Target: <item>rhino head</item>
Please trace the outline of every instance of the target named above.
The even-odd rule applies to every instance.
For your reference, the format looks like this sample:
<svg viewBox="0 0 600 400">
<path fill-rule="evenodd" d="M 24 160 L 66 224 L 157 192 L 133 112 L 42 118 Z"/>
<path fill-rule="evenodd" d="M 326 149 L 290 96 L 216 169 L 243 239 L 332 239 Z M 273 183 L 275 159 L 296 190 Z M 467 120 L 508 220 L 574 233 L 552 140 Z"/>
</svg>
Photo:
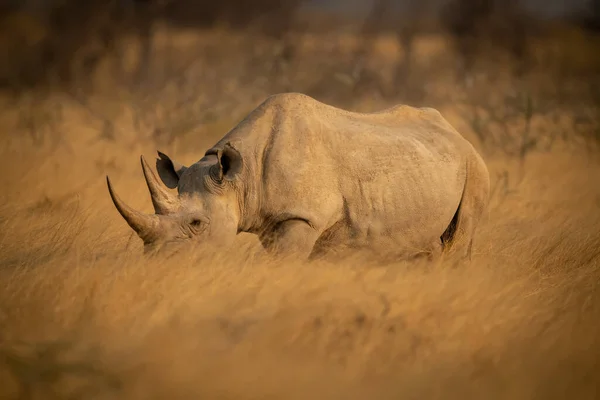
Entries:
<svg viewBox="0 0 600 400">
<path fill-rule="evenodd" d="M 156 214 L 144 214 L 128 206 L 116 194 L 107 175 L 108 189 L 113 202 L 120 214 L 143 241 L 145 252 L 156 251 L 165 247 L 194 241 L 222 245 L 229 245 L 237 234 L 241 212 L 238 194 L 239 188 L 235 180 L 242 170 L 242 159 L 238 151 L 226 143 L 221 149 L 212 149 L 206 152 L 205 156 L 195 164 L 186 167 L 173 161 L 165 154 L 158 152 L 159 157 L 156 162 L 156 167 L 162 183 L 158 179 L 142 155 L 141 165 Z M 177 188 L 178 196 L 168 190 Z"/>
</svg>

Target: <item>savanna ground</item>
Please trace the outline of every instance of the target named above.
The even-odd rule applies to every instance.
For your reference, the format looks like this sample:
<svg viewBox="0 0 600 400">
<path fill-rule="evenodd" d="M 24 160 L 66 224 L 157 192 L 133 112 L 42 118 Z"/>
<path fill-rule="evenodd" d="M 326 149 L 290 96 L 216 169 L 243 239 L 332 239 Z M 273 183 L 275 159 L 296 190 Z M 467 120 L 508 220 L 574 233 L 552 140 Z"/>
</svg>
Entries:
<svg viewBox="0 0 600 400">
<path fill-rule="evenodd" d="M 531 70 L 517 78 L 507 72 L 509 61 L 486 56 L 468 79 L 455 75 L 455 57 L 441 36 L 418 37 L 406 99 L 381 94 L 377 86 L 389 87 L 395 59 L 403 55 L 391 40 L 380 38 L 368 59 L 380 80 L 357 88 L 345 63 L 353 47 L 352 38 L 304 36 L 294 65 L 269 63 L 267 41 L 219 29 L 157 36 L 148 83 L 135 86 L 123 83 L 117 72 L 136 64 L 132 42 L 122 45 L 127 51 L 111 58 L 91 77 L 82 77 L 75 90 L 41 89 L 2 97 L 1 128 L 0 293 L 0 397 L 13 399 L 286 398 L 380 398 L 591 399 L 600 396 L 600 162 L 596 145 L 600 127 L 598 73 L 594 41 L 575 31 L 533 46 L 539 53 Z M 398 102 L 435 107 L 484 154 L 492 179 L 491 203 L 476 237 L 472 264 L 397 263 L 375 266 L 366 259 L 304 264 L 267 261 L 254 236 L 239 236 L 239 252 L 193 251 L 166 260 L 143 258 L 140 243 L 111 204 L 104 177 L 110 175 L 120 195 L 133 207 L 150 212 L 151 206 L 139 165 L 140 153 L 153 160 L 156 148 L 190 164 L 268 94 L 298 90 L 335 105 L 359 111 L 374 111 Z"/>
</svg>

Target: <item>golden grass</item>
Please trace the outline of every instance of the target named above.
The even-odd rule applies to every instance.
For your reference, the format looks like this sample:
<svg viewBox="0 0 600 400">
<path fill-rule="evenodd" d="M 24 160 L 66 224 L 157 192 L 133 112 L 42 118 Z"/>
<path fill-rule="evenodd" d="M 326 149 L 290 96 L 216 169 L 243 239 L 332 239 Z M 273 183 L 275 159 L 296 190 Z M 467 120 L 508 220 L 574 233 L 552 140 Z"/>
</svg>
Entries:
<svg viewBox="0 0 600 400">
<path fill-rule="evenodd" d="M 148 211 L 148 200 L 133 152 L 100 142 L 91 149 L 67 156 L 61 147 L 46 157 L 36 158 L 37 149 L 21 149 L 22 153 L 3 154 L 3 192 L 11 194 L 1 213 L 0 357 L 5 385 L 0 385 L 0 393 L 7 396 L 27 389 L 46 399 L 55 390 L 59 399 L 84 390 L 84 398 L 290 398 L 563 398 L 568 394 L 592 399 L 599 385 L 596 376 L 600 346 L 598 282 L 600 257 L 598 163 L 580 155 L 557 152 L 531 155 L 523 182 L 505 188 L 497 185 L 488 215 L 477 238 L 473 265 L 403 265 L 373 266 L 361 261 L 305 265 L 268 263 L 259 255 L 254 238 L 240 237 L 240 243 L 248 243 L 242 256 L 219 254 L 185 254 L 170 260 L 146 260 L 140 254 L 141 246 L 111 205 L 104 184 L 102 167 L 90 168 L 109 153 L 117 166 L 110 171 L 125 199 Z M 489 159 L 492 175 L 511 166 L 504 159 Z"/>
<path fill-rule="evenodd" d="M 150 212 L 150 203 L 139 166 L 139 153 L 152 160 L 157 144 L 133 134 L 126 116 L 116 122 L 122 134 L 114 141 L 98 137 L 98 130 L 76 106 L 65 107 L 58 141 L 34 146 L 28 138 L 5 134 L 0 152 L 2 206 L 0 212 L 0 398 L 171 399 L 197 398 L 326 399 L 413 399 L 462 398 L 509 399 L 597 398 L 599 391 L 600 317 L 600 162 L 594 154 L 558 144 L 548 153 L 530 153 L 521 171 L 519 163 L 499 155 L 486 155 L 492 178 L 492 202 L 476 239 L 471 265 L 408 263 L 375 265 L 364 259 L 306 264 L 267 261 L 253 236 L 240 235 L 238 253 L 212 251 L 183 253 L 169 259 L 146 259 L 141 253 L 141 245 L 111 204 L 103 177 L 109 173 L 122 197 L 132 206 Z M 212 135 L 183 137 L 163 150 L 186 164 L 194 161 L 225 131 L 218 122 Z M 475 136 L 450 106 L 444 113 L 476 143 Z M 1 115 L 4 134 L 16 119 L 8 111 Z"/>
</svg>

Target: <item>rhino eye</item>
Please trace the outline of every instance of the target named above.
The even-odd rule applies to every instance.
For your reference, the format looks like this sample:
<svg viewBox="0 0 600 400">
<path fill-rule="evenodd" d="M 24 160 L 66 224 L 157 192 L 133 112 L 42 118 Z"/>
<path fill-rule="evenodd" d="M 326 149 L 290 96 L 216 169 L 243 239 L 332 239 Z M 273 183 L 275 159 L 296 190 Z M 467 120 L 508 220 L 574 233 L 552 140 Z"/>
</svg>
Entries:
<svg viewBox="0 0 600 400">
<path fill-rule="evenodd" d="M 192 234 L 199 234 L 204 231 L 207 227 L 207 221 L 204 220 L 199 218 L 195 218 L 190 220 L 189 225 L 189 230 L 190 230 Z"/>
<path fill-rule="evenodd" d="M 190 223 L 190 225 L 194 227 L 198 227 L 202 226 L 203 223 L 204 222 L 199 219 L 193 219 Z"/>
</svg>

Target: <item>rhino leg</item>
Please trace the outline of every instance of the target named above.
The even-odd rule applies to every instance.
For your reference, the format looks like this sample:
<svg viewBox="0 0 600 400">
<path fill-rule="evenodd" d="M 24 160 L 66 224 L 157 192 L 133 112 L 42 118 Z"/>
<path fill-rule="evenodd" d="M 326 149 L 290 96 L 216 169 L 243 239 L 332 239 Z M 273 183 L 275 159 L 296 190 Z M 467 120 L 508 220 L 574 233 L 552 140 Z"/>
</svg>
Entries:
<svg viewBox="0 0 600 400">
<path fill-rule="evenodd" d="M 441 240 L 437 240 L 433 242 L 430 249 L 427 254 L 427 258 L 429 261 L 433 261 L 437 260 L 442 256 L 443 252 L 443 244 Z"/>
<path fill-rule="evenodd" d="M 447 230 L 442 236 L 442 240 L 444 247 L 444 253 L 451 254 L 455 254 L 470 261 L 474 233 L 480 221 L 487 206 L 489 194 L 489 174 L 487 168 L 481 159 L 477 156 L 469 164 L 467 172 L 467 177 L 464 188 L 462 198 L 455 216 Z"/>
<path fill-rule="evenodd" d="M 268 252 L 276 256 L 285 256 L 294 255 L 304 260 L 308 259 L 319 236 L 319 232 L 312 227 L 305 221 L 296 219 L 280 222 L 275 228 L 260 235 L 260 239 L 263 246 Z"/>
<path fill-rule="evenodd" d="M 420 260 L 435 261 L 439 260 L 443 253 L 443 246 L 442 241 L 438 239 L 427 246 L 425 246 L 418 250 L 415 250 L 415 248 L 408 249 L 404 252 L 399 253 L 395 256 L 397 260 L 401 260 L 416 261 Z"/>
</svg>

